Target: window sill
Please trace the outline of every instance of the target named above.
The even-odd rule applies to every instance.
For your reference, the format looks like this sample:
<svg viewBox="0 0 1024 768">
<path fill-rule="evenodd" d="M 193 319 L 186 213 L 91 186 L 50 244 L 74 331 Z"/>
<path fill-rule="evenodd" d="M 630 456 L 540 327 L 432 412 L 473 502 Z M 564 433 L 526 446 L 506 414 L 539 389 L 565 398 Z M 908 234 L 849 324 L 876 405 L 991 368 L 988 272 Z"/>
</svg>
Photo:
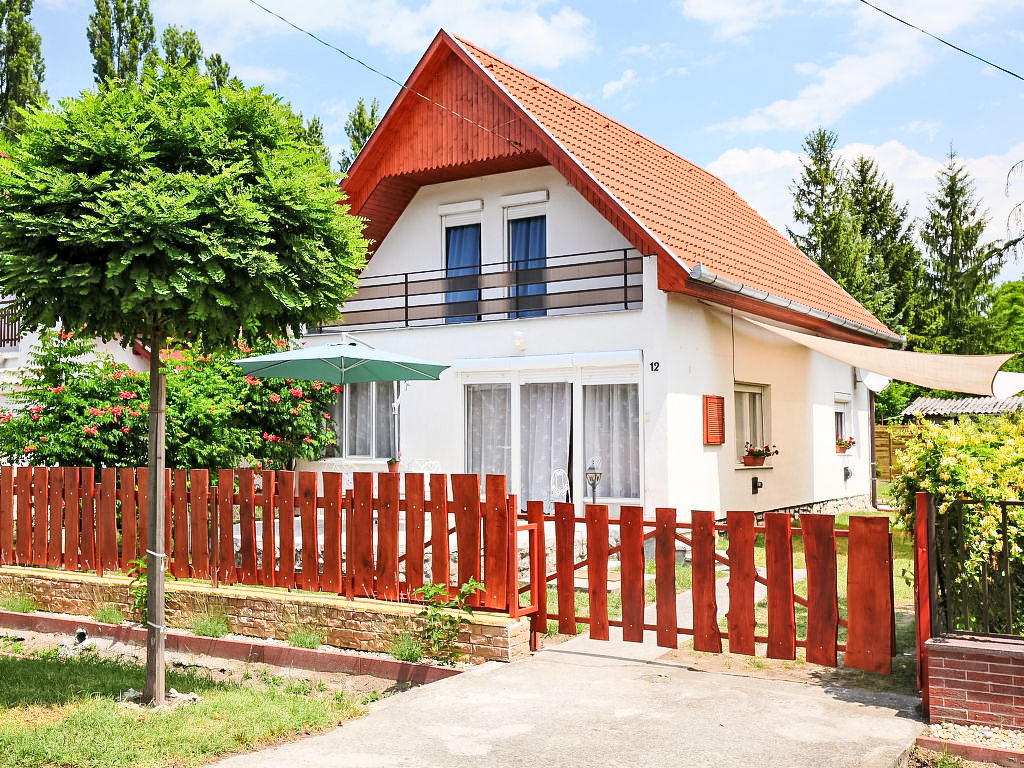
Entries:
<svg viewBox="0 0 1024 768">
<path fill-rule="evenodd" d="M 765 470 L 769 470 L 773 469 L 773 465 L 767 464 L 762 465 L 758 466 L 749 466 L 742 464 L 734 464 L 734 469 L 738 471 Z"/>
</svg>

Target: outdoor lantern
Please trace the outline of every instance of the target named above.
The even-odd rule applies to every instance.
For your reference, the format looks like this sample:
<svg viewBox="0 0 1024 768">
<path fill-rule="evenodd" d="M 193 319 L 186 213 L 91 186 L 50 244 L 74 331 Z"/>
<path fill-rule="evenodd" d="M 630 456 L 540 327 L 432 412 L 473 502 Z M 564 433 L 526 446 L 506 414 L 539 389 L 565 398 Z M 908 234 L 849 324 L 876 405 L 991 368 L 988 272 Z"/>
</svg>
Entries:
<svg viewBox="0 0 1024 768">
<path fill-rule="evenodd" d="M 602 474 L 600 470 L 600 461 L 599 457 L 592 457 L 586 472 L 586 477 L 592 492 L 592 503 L 596 505 L 596 490 L 601 478 Z"/>
</svg>

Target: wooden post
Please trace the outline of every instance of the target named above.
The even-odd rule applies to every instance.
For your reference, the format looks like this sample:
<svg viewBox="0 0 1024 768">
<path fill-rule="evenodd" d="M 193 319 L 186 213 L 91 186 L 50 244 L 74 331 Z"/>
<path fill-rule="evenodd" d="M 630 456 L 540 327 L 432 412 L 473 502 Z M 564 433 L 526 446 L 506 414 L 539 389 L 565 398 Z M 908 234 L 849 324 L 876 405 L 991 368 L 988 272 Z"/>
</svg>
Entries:
<svg viewBox="0 0 1024 768">
<path fill-rule="evenodd" d="M 161 370 L 160 354 L 165 342 L 164 333 L 154 333 L 150 341 L 150 393 L 149 412 L 147 548 L 147 656 L 144 701 L 154 704 L 162 704 L 165 698 L 165 579 L 164 574 L 166 557 L 165 550 L 166 537 L 164 507 L 166 489 L 165 460 L 166 379 Z"/>
<path fill-rule="evenodd" d="M 914 528 L 914 584 L 917 654 L 917 683 L 921 691 L 923 713 L 927 716 L 929 709 L 929 694 L 927 682 L 928 667 L 925 643 L 932 635 L 932 598 L 930 586 L 929 547 L 928 527 L 930 518 L 933 513 L 933 498 L 927 492 L 917 492 L 916 497 L 916 512 Z"/>
</svg>

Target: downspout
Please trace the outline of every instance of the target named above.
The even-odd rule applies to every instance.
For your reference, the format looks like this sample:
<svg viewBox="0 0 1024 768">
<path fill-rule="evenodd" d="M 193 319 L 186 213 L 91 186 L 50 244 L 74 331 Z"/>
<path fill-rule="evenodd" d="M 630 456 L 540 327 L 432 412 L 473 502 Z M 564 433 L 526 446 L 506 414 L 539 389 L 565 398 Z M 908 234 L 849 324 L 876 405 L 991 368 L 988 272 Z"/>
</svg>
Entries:
<svg viewBox="0 0 1024 768">
<path fill-rule="evenodd" d="M 901 348 L 905 347 L 906 337 L 902 335 L 898 336 L 882 332 L 859 323 L 808 306 L 792 300 L 779 297 L 761 289 L 757 289 L 714 274 L 698 262 L 690 272 L 689 278 L 697 282 L 733 293 L 770 305 L 819 319 L 841 327 L 850 329 L 862 334 L 885 340 L 890 344 L 897 341 L 901 343 Z"/>
</svg>

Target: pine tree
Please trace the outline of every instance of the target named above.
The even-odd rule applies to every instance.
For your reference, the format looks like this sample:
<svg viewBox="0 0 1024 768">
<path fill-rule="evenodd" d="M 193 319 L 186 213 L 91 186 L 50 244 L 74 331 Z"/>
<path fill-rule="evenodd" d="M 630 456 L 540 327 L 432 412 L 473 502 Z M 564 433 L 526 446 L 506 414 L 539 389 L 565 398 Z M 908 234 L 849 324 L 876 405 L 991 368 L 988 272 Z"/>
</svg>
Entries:
<svg viewBox="0 0 1024 768">
<path fill-rule="evenodd" d="M 198 67 L 203 55 L 202 47 L 195 31 L 190 29 L 182 30 L 172 24 L 164 29 L 161 38 L 161 45 L 163 53 L 163 61 L 169 66 Z"/>
<path fill-rule="evenodd" d="M 138 79 L 144 64 L 149 60 L 155 44 L 155 30 L 148 0 L 95 0 L 95 12 L 90 14 L 87 34 L 90 50 L 94 58 L 93 70 L 97 84 L 103 84 L 109 79 L 129 81 Z"/>
<path fill-rule="evenodd" d="M 1024 280 L 1004 282 L 995 290 L 987 320 L 991 352 L 1009 352 L 1024 353 Z M 1018 356 L 1005 365 L 1006 370 L 1024 371 L 1024 357 Z"/>
<path fill-rule="evenodd" d="M 835 133 L 819 128 L 807 136 L 803 147 L 807 157 L 801 162 L 802 172 L 791 191 L 794 197 L 794 221 L 807 227 L 803 235 L 788 228 L 788 235 L 797 246 L 852 296 L 866 306 L 877 304 L 876 289 L 871 283 L 866 264 L 870 243 L 861 236 L 860 225 L 847 189 L 846 172 L 835 152 L 837 138 Z"/>
<path fill-rule="evenodd" d="M 8 137 L 14 136 L 23 121 L 17 110 L 46 100 L 46 96 L 42 89 L 44 66 L 40 49 L 40 37 L 29 20 L 34 0 L 0 0 L 0 130 Z"/>
<path fill-rule="evenodd" d="M 938 191 L 930 197 L 927 213 L 921 224 L 920 236 L 925 248 L 924 254 L 929 293 L 929 333 L 936 351 L 965 354 L 986 352 L 989 345 L 985 330 L 985 317 L 991 298 L 994 280 L 1005 260 L 1006 245 L 999 243 L 982 243 L 981 238 L 989 220 L 976 200 L 973 180 L 952 150 L 948 162 L 938 173 Z"/>
<path fill-rule="evenodd" d="M 219 53 L 215 53 L 206 57 L 204 61 L 207 75 L 211 80 L 215 89 L 219 89 L 227 86 L 231 78 L 230 73 L 230 66 Z"/>
<path fill-rule="evenodd" d="M 866 266 L 869 281 L 876 287 L 874 300 L 864 305 L 892 329 L 915 336 L 921 331 L 918 322 L 922 299 L 920 294 L 924 273 L 922 259 L 913 237 L 913 225 L 907 214 L 907 205 L 896 202 L 892 184 L 882 176 L 873 160 L 860 156 L 853 164 L 849 179 L 848 188 L 853 210 L 860 223 L 860 234 L 870 244 Z"/>
<path fill-rule="evenodd" d="M 346 173 L 382 118 L 381 117 L 378 99 L 373 99 L 368 111 L 363 98 L 359 98 L 355 107 L 350 113 L 345 125 L 345 131 L 349 139 L 351 151 L 343 150 L 339 163 L 339 169 Z"/>
</svg>

